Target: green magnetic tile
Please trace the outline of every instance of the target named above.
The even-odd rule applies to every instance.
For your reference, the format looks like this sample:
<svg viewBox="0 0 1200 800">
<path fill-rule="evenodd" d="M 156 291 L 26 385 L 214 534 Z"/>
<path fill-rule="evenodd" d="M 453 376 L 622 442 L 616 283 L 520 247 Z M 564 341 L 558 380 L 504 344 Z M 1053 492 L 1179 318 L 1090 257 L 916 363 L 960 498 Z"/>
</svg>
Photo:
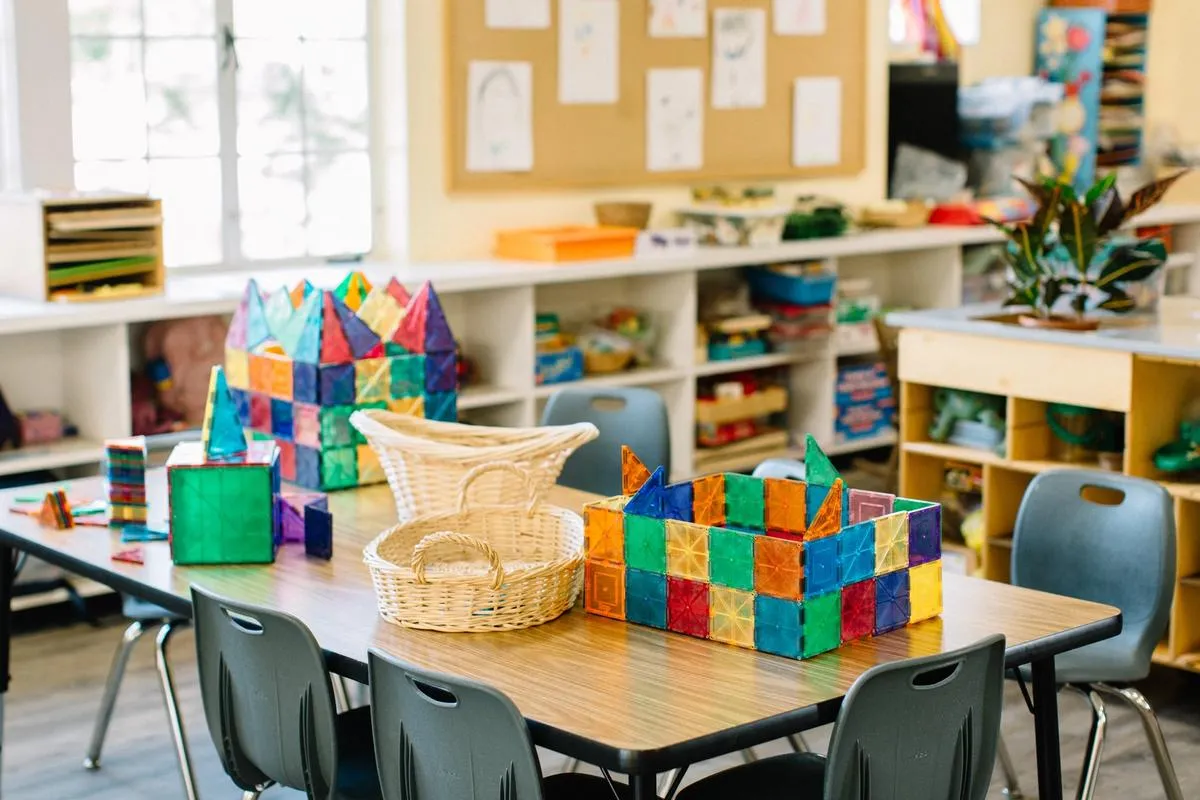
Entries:
<svg viewBox="0 0 1200 800">
<path fill-rule="evenodd" d="M 937 504 L 931 502 L 905 498 L 896 497 L 893 503 L 893 513 L 906 512 L 931 507 Z"/>
<path fill-rule="evenodd" d="M 385 346 L 385 355 L 389 356 L 408 355 L 410 351 L 402 345 L 394 342 L 387 342 Z"/>
<path fill-rule="evenodd" d="M 827 594 L 806 598 L 803 605 L 803 657 L 808 658 L 840 647 L 841 639 L 840 591 L 834 591 Z"/>
<path fill-rule="evenodd" d="M 373 409 L 380 410 L 387 410 L 387 402 L 369 402 L 367 403 L 359 403 L 351 410 L 369 410 Z M 352 443 L 356 445 L 363 444 L 367 444 L 367 440 L 358 429 L 350 424 L 350 432 Z"/>
<path fill-rule="evenodd" d="M 725 478 L 726 510 L 727 524 L 732 527 L 759 530 L 764 530 L 765 499 L 764 494 L 764 483 L 760 478 L 734 473 L 726 473 Z"/>
<path fill-rule="evenodd" d="M 626 513 L 624 517 L 625 549 L 625 558 L 627 566 L 650 572 L 666 574 L 666 535 L 665 524 L 663 520 Z"/>
<path fill-rule="evenodd" d="M 750 534 L 713 527 L 710 529 L 709 548 L 709 559 L 710 579 L 713 584 L 749 591 L 754 590 L 754 537 Z"/>
<path fill-rule="evenodd" d="M 172 559 L 176 564 L 216 564 L 269 563 L 274 560 L 274 517 L 271 468 L 264 466 L 228 466 L 224 467 L 174 468 L 168 471 L 169 493 L 169 513 Z"/>
<path fill-rule="evenodd" d="M 326 449 L 321 454 L 321 482 L 323 490 L 334 490 L 352 487 L 358 485 L 357 464 L 357 449 L 353 447 Z"/>
<path fill-rule="evenodd" d="M 319 412 L 320 438 L 322 448 L 328 448 L 348 446 L 354 443 L 354 431 L 348 420 L 356 407 L 350 405 L 336 406 L 322 407 Z"/>
<path fill-rule="evenodd" d="M 391 364 L 391 398 L 398 398 L 422 396 L 426 388 L 426 372 L 424 355 L 393 356 Z"/>
</svg>

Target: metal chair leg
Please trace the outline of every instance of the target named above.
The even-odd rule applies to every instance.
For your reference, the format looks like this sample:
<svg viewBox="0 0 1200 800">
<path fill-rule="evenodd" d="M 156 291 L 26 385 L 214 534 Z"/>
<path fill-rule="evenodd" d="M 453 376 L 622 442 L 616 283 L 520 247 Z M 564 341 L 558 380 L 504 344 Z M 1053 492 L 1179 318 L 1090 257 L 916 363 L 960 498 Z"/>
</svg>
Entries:
<svg viewBox="0 0 1200 800">
<path fill-rule="evenodd" d="M 90 743 L 83 763 L 85 768 L 92 770 L 99 769 L 101 753 L 127 663 L 134 647 L 144 634 L 155 626 L 148 627 L 136 621 L 126 627 L 112 661 Z"/>
<path fill-rule="evenodd" d="M 657 787 L 657 795 L 664 800 L 672 800 L 677 792 L 687 771 L 686 767 L 672 770 L 659 776 Z"/>
<path fill-rule="evenodd" d="M 1152 707 L 1141 693 L 1132 687 L 1118 688 L 1103 684 L 1096 684 L 1093 688 L 1097 691 L 1122 700 L 1133 708 L 1139 715 L 1160 775 L 1166 797 L 1170 800 L 1183 800 L 1183 796 L 1160 725 Z"/>
<path fill-rule="evenodd" d="M 1002 793 L 1011 800 L 1023 800 L 1024 796 L 1020 788 L 1018 776 L 1002 735 L 999 737 L 997 753 L 1003 776 L 1003 786 Z"/>
<path fill-rule="evenodd" d="M 195 784 L 195 779 L 176 693 L 173 677 L 166 650 L 172 636 L 179 629 L 188 627 L 188 622 L 172 621 L 162 625 L 156 639 L 156 662 L 165 704 L 171 727 L 174 745 L 187 800 L 197 800 L 198 796 Z"/>
<path fill-rule="evenodd" d="M 1099 767 L 1105 742 L 1107 719 L 1106 709 L 1102 699 L 1095 690 L 1086 690 L 1086 696 L 1091 705 L 1093 719 L 1088 738 L 1077 794 L 1077 800 L 1093 800 Z"/>
<path fill-rule="evenodd" d="M 753 748 L 746 748 L 741 751 L 741 753 L 744 763 L 748 764 L 756 762 L 758 759 L 757 755 Z"/>
<path fill-rule="evenodd" d="M 581 761 L 577 758 L 570 758 L 565 763 L 563 767 L 563 773 L 573 773 L 577 771 Z"/>
<path fill-rule="evenodd" d="M 351 710 L 348 688 L 345 677 L 338 675 L 330 675 L 331 679 L 336 709 L 337 711 L 342 712 Z"/>
<path fill-rule="evenodd" d="M 788 735 L 787 739 L 794 752 L 799 753 L 808 753 L 812 752 L 811 748 L 801 733 L 797 733 Z"/>
</svg>

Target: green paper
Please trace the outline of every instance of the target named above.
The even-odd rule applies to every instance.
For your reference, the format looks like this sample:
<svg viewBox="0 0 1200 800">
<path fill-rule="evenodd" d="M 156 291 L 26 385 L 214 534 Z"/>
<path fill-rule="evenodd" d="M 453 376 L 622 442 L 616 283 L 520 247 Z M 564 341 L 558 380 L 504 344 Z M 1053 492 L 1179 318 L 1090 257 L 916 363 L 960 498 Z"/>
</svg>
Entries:
<svg viewBox="0 0 1200 800">
<path fill-rule="evenodd" d="M 819 486 L 832 487 L 836 480 L 841 476 L 828 457 L 821 449 L 812 435 L 808 434 L 806 438 L 806 446 L 804 459 L 805 467 L 805 479 L 807 483 Z"/>
<path fill-rule="evenodd" d="M 765 509 L 764 484 L 761 479 L 735 473 L 726 473 L 725 478 L 726 512 L 728 525 L 755 530 L 763 530 Z"/>
<path fill-rule="evenodd" d="M 358 484 L 357 465 L 357 451 L 355 447 L 341 447 L 324 450 L 321 454 L 321 482 L 323 490 L 335 490 L 353 487 Z"/>
<path fill-rule="evenodd" d="M 666 574 L 666 537 L 665 524 L 663 520 L 626 513 L 624 517 L 625 549 L 626 566 L 659 574 Z"/>
<path fill-rule="evenodd" d="M 172 560 L 179 565 L 269 563 L 274 560 L 273 500 L 271 467 L 267 466 L 229 466 L 175 467 L 168 469 L 170 525 Z"/>
<path fill-rule="evenodd" d="M 334 406 L 322 407 L 319 412 L 320 438 L 322 449 L 348 446 L 354 444 L 354 430 L 348 421 L 356 407 L 351 405 Z"/>
<path fill-rule="evenodd" d="M 803 606 L 803 657 L 808 658 L 837 648 L 840 644 L 841 633 L 840 590 L 805 599 Z"/>
<path fill-rule="evenodd" d="M 749 591 L 754 590 L 754 539 L 752 535 L 713 526 L 709 531 L 709 551 L 710 579 L 713 584 Z"/>
</svg>

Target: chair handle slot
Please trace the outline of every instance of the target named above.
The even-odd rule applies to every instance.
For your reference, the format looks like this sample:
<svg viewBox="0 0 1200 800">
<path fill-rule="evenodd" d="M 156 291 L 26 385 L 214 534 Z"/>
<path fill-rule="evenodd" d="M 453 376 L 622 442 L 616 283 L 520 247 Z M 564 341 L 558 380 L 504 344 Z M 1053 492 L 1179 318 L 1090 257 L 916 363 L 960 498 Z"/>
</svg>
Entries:
<svg viewBox="0 0 1200 800">
<path fill-rule="evenodd" d="M 222 610 L 233 627 L 243 633 L 251 635 L 262 635 L 264 632 L 264 627 L 260 621 L 253 617 L 230 609 L 222 606 Z"/>
<path fill-rule="evenodd" d="M 418 679 L 411 675 L 406 675 L 409 682 L 424 699 L 434 705 L 447 708 L 458 707 L 458 697 L 449 690 Z"/>
<path fill-rule="evenodd" d="M 962 667 L 963 661 L 958 661 L 951 664 L 933 668 L 914 675 L 911 681 L 913 688 L 924 690 L 938 688 L 954 680 Z"/>
</svg>

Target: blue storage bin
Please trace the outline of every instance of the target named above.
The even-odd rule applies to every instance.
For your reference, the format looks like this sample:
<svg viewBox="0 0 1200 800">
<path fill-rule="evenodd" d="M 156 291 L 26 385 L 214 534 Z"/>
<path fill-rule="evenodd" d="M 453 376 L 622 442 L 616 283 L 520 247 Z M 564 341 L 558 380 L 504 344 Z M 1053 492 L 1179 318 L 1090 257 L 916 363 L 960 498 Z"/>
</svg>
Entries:
<svg viewBox="0 0 1200 800">
<path fill-rule="evenodd" d="M 751 339 L 738 344 L 722 343 L 710 343 L 708 347 L 708 356 L 710 361 L 721 361 L 755 357 L 766 354 L 767 350 L 767 343 L 760 339 Z"/>
<path fill-rule="evenodd" d="M 829 272 L 822 272 L 793 276 L 778 273 L 767 268 L 756 267 L 747 270 L 747 280 L 754 296 L 781 302 L 805 306 L 832 304 L 836 285 L 836 274 Z"/>
</svg>

